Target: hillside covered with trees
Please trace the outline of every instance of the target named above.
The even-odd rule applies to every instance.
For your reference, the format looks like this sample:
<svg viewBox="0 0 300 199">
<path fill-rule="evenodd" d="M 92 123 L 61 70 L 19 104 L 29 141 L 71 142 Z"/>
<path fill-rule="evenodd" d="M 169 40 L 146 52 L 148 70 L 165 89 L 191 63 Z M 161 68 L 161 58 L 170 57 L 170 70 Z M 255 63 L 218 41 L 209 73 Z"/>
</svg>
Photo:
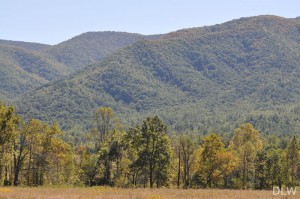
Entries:
<svg viewBox="0 0 300 199">
<path fill-rule="evenodd" d="M 145 36 L 138 34 L 115 32 L 90 32 L 75 37 L 59 44 L 54 46 L 35 43 L 1 40 L 0 41 L 0 99 L 7 101 L 11 101 L 11 99 L 28 92 L 33 91 L 39 87 L 67 76 L 72 73 L 78 70 L 103 59 L 106 56 L 118 49 L 134 43 L 141 40 L 158 38 L 160 36 Z"/>
<path fill-rule="evenodd" d="M 300 124 L 300 23 L 299 18 L 289 19 L 273 16 L 260 16 L 240 19 L 208 27 L 185 29 L 163 35 L 145 36 L 137 34 L 110 32 L 92 32 L 83 34 L 54 46 L 31 43 L 0 40 L 0 97 L 5 101 L 0 103 L 0 185 L 11 186 L 38 186 L 49 185 L 94 186 L 101 185 L 124 188 L 155 187 L 238 189 L 271 189 L 275 186 L 282 187 L 296 187 L 300 185 L 300 144 L 299 140 Z"/>
<path fill-rule="evenodd" d="M 300 69 L 300 23 L 298 19 L 289 19 L 273 16 L 259 16 L 255 17 L 244 18 L 213 26 L 181 30 L 160 36 L 154 40 L 142 40 L 117 51 L 98 63 L 79 70 L 67 77 L 41 87 L 16 98 L 14 102 L 19 113 L 28 117 L 34 117 L 49 123 L 57 121 L 64 130 L 69 131 L 68 135 L 83 138 L 82 133 L 92 127 L 93 112 L 100 106 L 112 107 L 116 111 L 126 128 L 136 125 L 149 116 L 157 115 L 163 119 L 170 128 L 178 132 L 183 132 L 188 130 L 205 134 L 209 132 L 230 133 L 242 123 L 251 122 L 262 134 L 291 135 L 296 135 L 300 129 L 299 117 Z M 87 40 L 89 35 L 83 35 Z"/>
</svg>

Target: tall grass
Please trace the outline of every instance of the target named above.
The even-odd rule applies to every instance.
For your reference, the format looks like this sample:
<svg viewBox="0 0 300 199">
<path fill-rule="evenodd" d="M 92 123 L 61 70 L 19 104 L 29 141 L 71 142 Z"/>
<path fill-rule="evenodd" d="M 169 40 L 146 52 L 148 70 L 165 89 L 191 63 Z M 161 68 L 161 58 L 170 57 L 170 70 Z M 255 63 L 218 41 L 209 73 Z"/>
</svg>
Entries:
<svg viewBox="0 0 300 199">
<path fill-rule="evenodd" d="M 0 188 L 0 198 L 7 199 L 197 199 L 201 198 L 208 199 L 281 199 L 285 198 L 292 199 L 300 198 L 300 191 L 294 196 L 290 196 L 286 197 L 282 196 L 273 196 L 272 191 L 265 191 L 243 190 L 237 190 L 193 189 L 186 190 L 178 189 L 123 189 L 107 187 L 76 188 L 54 188 L 49 187 L 45 188 Z"/>
</svg>

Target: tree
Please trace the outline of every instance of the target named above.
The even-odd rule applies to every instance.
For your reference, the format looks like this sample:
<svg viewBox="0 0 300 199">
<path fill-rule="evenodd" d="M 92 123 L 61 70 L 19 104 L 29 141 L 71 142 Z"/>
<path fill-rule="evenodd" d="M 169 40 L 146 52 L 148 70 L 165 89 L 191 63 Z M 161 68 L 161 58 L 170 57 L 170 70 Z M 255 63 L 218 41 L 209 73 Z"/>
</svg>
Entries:
<svg viewBox="0 0 300 199">
<path fill-rule="evenodd" d="M 96 183 L 97 169 L 96 171 L 97 166 L 97 162 L 98 158 L 95 154 L 91 154 L 88 150 L 84 149 L 84 151 L 82 151 L 79 168 L 79 181 L 87 186 L 92 186 L 98 184 Z"/>
<path fill-rule="evenodd" d="M 291 183 L 290 185 L 294 187 L 295 185 L 296 175 L 299 167 L 300 159 L 299 148 L 300 150 L 299 143 L 296 137 L 294 136 L 287 148 L 286 150 L 286 154 L 287 164 L 290 174 L 291 179 Z"/>
<path fill-rule="evenodd" d="M 27 176 L 29 185 L 44 185 L 45 183 L 52 184 L 59 184 L 63 182 L 69 177 L 63 180 L 65 174 L 68 175 L 71 170 L 72 164 L 72 151 L 70 145 L 63 141 L 59 136 L 61 136 L 62 132 L 59 126 L 55 123 L 50 126 L 37 120 L 34 120 L 33 126 L 36 133 L 34 133 L 29 142 L 28 148 L 29 152 L 28 169 L 28 174 Z"/>
<path fill-rule="evenodd" d="M 19 184 L 19 174 L 27 157 L 31 151 L 31 147 L 33 139 L 36 133 L 37 127 L 36 125 L 37 121 L 35 120 L 31 120 L 27 122 L 22 122 L 20 127 L 18 131 L 18 134 L 16 138 L 13 142 L 14 146 L 13 161 L 14 159 L 14 183 L 13 181 L 14 186 L 18 186 Z"/>
<path fill-rule="evenodd" d="M 47 179 L 49 183 L 58 185 L 59 184 L 63 184 L 72 181 L 73 169 L 73 156 L 71 146 L 58 137 L 53 137 L 51 141 L 51 148 L 48 154 L 47 160 L 47 164 L 49 165 L 47 172 Z"/>
<path fill-rule="evenodd" d="M 169 168 L 171 163 L 172 155 L 172 151 L 169 137 L 166 134 L 166 127 L 160 119 L 156 116 L 154 117 L 150 117 L 143 121 L 142 127 L 138 126 L 134 129 L 130 129 L 128 132 L 127 139 L 137 152 L 137 159 L 131 164 L 132 168 L 138 168 L 139 171 L 142 171 L 143 179 L 143 183 L 145 187 L 149 179 L 150 188 L 153 188 L 155 181 L 157 187 L 167 184 L 168 180 L 168 176 Z"/>
<path fill-rule="evenodd" d="M 27 166 L 26 171 L 27 171 L 25 176 L 26 178 L 26 184 L 29 186 L 38 184 L 38 173 L 37 169 L 38 155 L 41 151 L 41 144 L 42 136 L 45 130 L 48 129 L 48 126 L 42 123 L 40 120 L 33 119 L 28 123 L 24 123 L 22 127 L 21 134 L 24 134 L 27 140 L 26 142 L 27 142 L 26 150 L 28 150 L 28 155 Z M 22 137 L 20 134 L 20 138 Z"/>
<path fill-rule="evenodd" d="M 139 153 L 142 149 L 138 147 L 140 142 L 140 126 L 137 125 L 135 128 L 130 128 L 126 133 L 124 141 L 124 148 L 126 151 L 126 158 L 128 166 L 128 170 L 125 171 L 125 175 L 126 175 L 129 182 L 131 182 L 131 185 L 135 187 L 136 185 L 137 187 L 138 175 L 141 171 L 142 167 L 141 168 L 137 161 L 139 154 Z"/>
<path fill-rule="evenodd" d="M 95 115 L 97 134 L 96 141 L 97 139 L 96 147 L 96 151 L 98 154 L 97 169 L 101 177 L 96 180 L 98 184 L 102 184 L 113 185 L 116 178 L 120 175 L 119 170 L 120 172 L 120 162 L 122 158 L 122 142 L 124 135 L 122 126 L 112 109 L 108 107 L 101 107 L 96 111 Z M 113 166 L 116 165 L 116 168 Z"/>
<path fill-rule="evenodd" d="M 255 188 L 261 190 L 267 187 L 267 154 L 265 150 L 262 150 L 257 153 L 255 164 Z"/>
<path fill-rule="evenodd" d="M 230 151 L 226 151 L 224 144 L 221 137 L 213 133 L 210 135 L 203 138 L 203 144 L 201 150 L 199 166 L 198 165 L 199 170 L 198 171 L 204 180 L 204 187 L 209 187 L 211 188 L 213 184 L 218 185 L 225 176 L 229 174 L 235 169 L 237 161 L 233 156 L 233 155 Z"/>
<path fill-rule="evenodd" d="M 190 185 L 191 175 L 190 170 L 191 172 L 191 165 L 193 162 L 192 156 L 196 148 L 196 144 L 194 139 L 193 139 L 192 135 L 181 135 L 179 139 L 180 139 L 179 154 L 179 161 L 178 178 L 180 178 L 180 165 L 181 159 L 182 157 L 183 165 L 183 184 L 184 188 L 188 188 Z M 181 158 L 180 156 L 181 154 Z"/>
<path fill-rule="evenodd" d="M 100 181 L 101 184 L 113 185 L 116 178 L 120 176 L 120 163 L 123 156 L 123 144 L 122 142 L 124 135 L 123 131 L 113 130 L 114 131 L 110 132 L 105 141 L 102 142 L 99 151 L 98 150 L 99 156 L 98 162 L 97 164 L 103 171 L 102 173 L 104 174 Z"/>
<path fill-rule="evenodd" d="M 282 187 L 283 181 L 282 177 L 283 171 L 283 167 L 281 163 L 282 159 L 283 150 L 278 148 L 272 148 L 268 150 L 267 151 L 266 169 L 267 175 L 267 187 L 270 187 L 279 186 L 280 190 Z"/>
<path fill-rule="evenodd" d="M 108 107 L 101 107 L 97 109 L 95 113 L 95 118 L 97 134 L 98 137 L 97 138 L 99 142 L 101 142 L 105 139 L 109 132 L 110 131 L 114 129 L 114 125 L 116 121 L 115 119 L 116 119 L 115 115 L 112 109 Z"/>
<path fill-rule="evenodd" d="M 251 181 L 254 179 L 255 161 L 256 155 L 259 150 L 260 152 L 260 150 L 262 146 L 262 142 L 259 136 L 260 136 L 259 132 L 249 123 L 241 124 L 240 128 L 235 129 L 235 133 L 230 145 L 230 148 L 234 150 L 235 153 L 239 160 L 239 167 L 240 177 L 242 182 L 241 187 L 246 190 L 246 183 L 247 181 Z"/>
<path fill-rule="evenodd" d="M 5 105 L 1 103 L 0 106 L 0 181 L 1 179 L 0 184 L 4 183 L 3 182 L 3 170 L 6 165 L 7 168 L 6 162 L 4 159 L 6 154 L 12 151 L 13 142 L 17 135 L 17 126 L 20 121 L 20 118 L 16 115 L 13 107 L 5 106 Z"/>
</svg>

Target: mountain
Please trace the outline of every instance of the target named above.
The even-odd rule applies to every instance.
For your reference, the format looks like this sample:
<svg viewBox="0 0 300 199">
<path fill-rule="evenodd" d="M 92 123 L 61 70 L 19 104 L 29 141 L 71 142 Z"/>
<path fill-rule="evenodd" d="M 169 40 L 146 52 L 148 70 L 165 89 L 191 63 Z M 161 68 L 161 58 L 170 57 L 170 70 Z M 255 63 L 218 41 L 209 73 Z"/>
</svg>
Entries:
<svg viewBox="0 0 300 199">
<path fill-rule="evenodd" d="M 67 78 L 46 85 L 33 92 L 26 94 L 16 101 L 21 114 L 32 115 L 49 122 L 58 121 L 65 130 L 76 131 L 82 127 L 86 129 L 91 128 L 93 111 L 100 106 L 111 106 L 127 125 L 133 125 L 132 121 L 138 121 L 149 115 L 159 114 L 173 129 L 180 131 L 188 129 L 204 132 L 211 131 L 231 132 L 234 128 L 242 122 L 249 121 L 256 123 L 258 128 L 265 133 L 283 133 L 287 131 L 298 132 L 300 118 L 298 118 L 300 94 L 300 20 L 271 16 L 259 16 L 257 17 L 244 18 L 213 26 L 180 30 L 164 35 L 155 40 L 142 40 L 120 50 L 114 53 L 100 62 L 81 70 Z"/>
<path fill-rule="evenodd" d="M 5 101 L 23 93 L 30 91 L 53 80 L 68 74 L 68 68 L 61 64 L 42 55 L 34 50 L 40 47 L 36 47 L 33 46 L 19 47 L 16 45 L 4 45 L 0 42 L 0 83 L 0 98 Z"/>
<path fill-rule="evenodd" d="M 34 51 L 39 51 L 44 50 L 49 47 L 51 46 L 49 45 L 37 43 L 27 42 L 19 41 L 3 40 L 0 39 L 0 45 L 10 46 L 19 47 L 29 50 Z"/>
<path fill-rule="evenodd" d="M 147 36 L 139 34 L 120 32 L 115 32 L 107 31 L 105 32 L 88 32 L 75 37 L 45 50 L 44 54 L 45 53 L 49 55 L 56 60 L 73 69 L 79 69 L 83 68 L 88 65 L 98 62 L 105 57 L 118 49 L 132 44 L 138 41 L 147 39 L 155 39 L 159 38 L 159 35 Z"/>
<path fill-rule="evenodd" d="M 46 45 L 42 44 L 25 42 L 0 40 L 0 99 L 6 101 L 10 101 L 10 99 L 35 89 L 52 81 L 57 80 L 68 75 L 85 66 L 93 63 L 99 61 L 109 54 L 124 46 L 134 43 L 140 40 L 157 38 L 160 36 L 145 36 L 138 34 L 115 32 L 88 32 L 54 46 Z"/>
</svg>

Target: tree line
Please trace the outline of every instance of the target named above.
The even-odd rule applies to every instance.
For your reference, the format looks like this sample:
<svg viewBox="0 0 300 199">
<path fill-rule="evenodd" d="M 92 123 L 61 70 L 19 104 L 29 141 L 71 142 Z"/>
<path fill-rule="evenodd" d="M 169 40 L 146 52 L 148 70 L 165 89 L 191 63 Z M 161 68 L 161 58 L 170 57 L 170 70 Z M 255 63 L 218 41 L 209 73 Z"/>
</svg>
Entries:
<svg viewBox="0 0 300 199">
<path fill-rule="evenodd" d="M 294 187 L 299 185 L 300 175 L 300 151 L 299 142 L 296 136 L 292 137 L 288 144 L 283 144 L 278 137 L 270 135 L 262 135 L 249 123 L 242 124 L 229 136 L 225 137 L 215 133 L 210 133 L 204 136 L 194 133 L 173 133 L 167 132 L 167 127 L 158 116 L 148 117 L 139 125 L 125 130 L 120 121 L 111 108 L 102 107 L 95 111 L 94 128 L 86 134 L 85 142 L 74 145 L 62 140 L 62 131 L 56 123 L 50 125 L 36 119 L 23 120 L 15 112 L 14 108 L 0 103 L 0 184 L 6 186 L 29 186 L 60 185 L 91 186 L 102 185 L 120 187 L 149 187 L 208 188 L 254 189 L 270 189 L 274 186 L 285 187 Z"/>
</svg>

